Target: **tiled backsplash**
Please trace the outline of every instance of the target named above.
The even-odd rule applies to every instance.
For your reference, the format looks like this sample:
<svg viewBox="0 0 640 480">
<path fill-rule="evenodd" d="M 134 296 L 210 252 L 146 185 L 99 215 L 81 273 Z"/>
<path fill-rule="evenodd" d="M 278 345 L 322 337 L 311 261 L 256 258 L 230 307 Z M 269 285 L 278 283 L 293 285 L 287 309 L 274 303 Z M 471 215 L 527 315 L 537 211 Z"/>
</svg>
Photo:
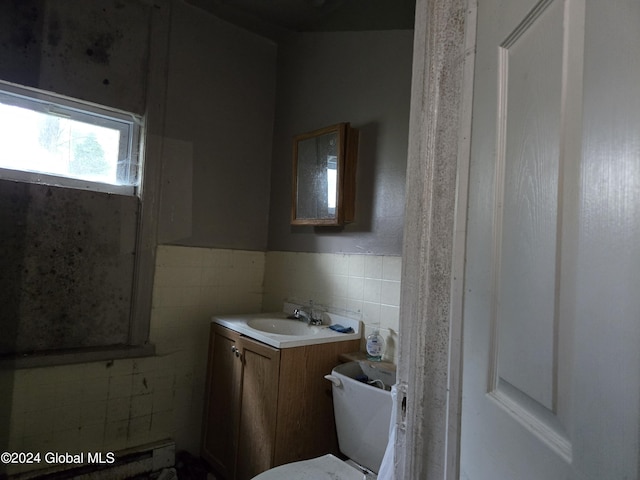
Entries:
<svg viewBox="0 0 640 480">
<path fill-rule="evenodd" d="M 187 450 L 197 455 L 199 451 L 210 316 L 215 313 L 235 313 L 280 310 L 285 300 L 301 303 L 313 302 L 360 317 L 365 322 L 365 336 L 378 326 L 387 343 L 386 358 L 397 360 L 398 311 L 400 286 L 400 257 L 366 255 L 263 252 L 168 246 L 159 246 L 157 253 L 150 335 L 158 354 L 153 357 L 19 370 L 3 373 L 2 385 L 12 389 L 12 396 L 0 400 L 10 403 L 0 407 L 10 412 L 8 429 L 0 429 L 0 444 L 11 451 L 115 451 L 167 438 L 175 439 L 177 450 Z M 28 470 L 34 466 L 24 466 L 10 471 Z"/>
<path fill-rule="evenodd" d="M 397 347 L 399 323 L 400 280 L 401 270 L 401 257 L 354 254 L 329 254 L 286 252 L 267 252 L 266 259 L 263 310 L 277 310 L 281 308 L 283 301 L 290 301 L 294 303 L 307 304 L 312 301 L 316 304 L 343 312 L 362 320 L 365 326 L 365 337 L 378 327 L 386 343 L 385 359 L 397 362 Z"/>
</svg>

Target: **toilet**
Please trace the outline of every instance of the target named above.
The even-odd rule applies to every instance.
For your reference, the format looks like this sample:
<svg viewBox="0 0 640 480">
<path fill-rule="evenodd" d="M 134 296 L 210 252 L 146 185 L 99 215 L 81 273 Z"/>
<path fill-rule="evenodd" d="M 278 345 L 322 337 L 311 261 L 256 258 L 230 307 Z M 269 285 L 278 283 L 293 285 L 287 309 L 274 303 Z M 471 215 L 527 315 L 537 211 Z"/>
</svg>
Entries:
<svg viewBox="0 0 640 480">
<path fill-rule="evenodd" d="M 349 459 L 344 461 L 331 454 L 311 459 L 278 466 L 255 476 L 252 480 L 285 480 L 289 479 L 322 480 L 326 479 L 339 480 L 351 480 L 376 479 L 387 447 L 392 409 L 392 397 L 389 389 L 395 382 L 395 373 L 370 362 L 349 362 L 336 367 L 325 378 L 332 382 L 332 389 L 337 436 L 340 452 Z"/>
</svg>

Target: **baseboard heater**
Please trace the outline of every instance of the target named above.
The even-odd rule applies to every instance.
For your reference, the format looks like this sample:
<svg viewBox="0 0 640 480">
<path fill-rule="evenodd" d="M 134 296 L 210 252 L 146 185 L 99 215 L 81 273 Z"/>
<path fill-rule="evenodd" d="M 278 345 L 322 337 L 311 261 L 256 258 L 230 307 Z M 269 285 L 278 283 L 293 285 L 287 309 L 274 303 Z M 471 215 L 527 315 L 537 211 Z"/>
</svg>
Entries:
<svg viewBox="0 0 640 480">
<path fill-rule="evenodd" d="M 60 480 L 73 478 L 75 480 L 122 480 L 159 471 L 173 467 L 175 463 L 175 441 L 167 440 L 115 452 L 115 459 L 113 463 L 81 465 L 76 466 L 60 465 L 45 469 L 21 473 L 9 476 L 8 480 Z"/>
</svg>

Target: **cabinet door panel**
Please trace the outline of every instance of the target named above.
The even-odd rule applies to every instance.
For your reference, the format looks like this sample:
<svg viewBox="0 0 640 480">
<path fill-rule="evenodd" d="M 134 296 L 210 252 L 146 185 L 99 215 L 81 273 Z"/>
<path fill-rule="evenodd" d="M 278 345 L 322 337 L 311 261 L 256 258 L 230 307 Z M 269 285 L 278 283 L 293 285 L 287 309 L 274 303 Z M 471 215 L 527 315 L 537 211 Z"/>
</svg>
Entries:
<svg viewBox="0 0 640 480">
<path fill-rule="evenodd" d="M 240 358 L 236 357 L 232 347 L 239 347 L 239 335 L 229 330 L 214 325 L 211 330 L 208 375 L 208 387 L 205 416 L 205 429 L 203 443 L 203 456 L 226 478 L 230 479 L 234 478 L 234 470 L 238 441 L 238 426 L 240 411 L 240 383 L 242 367 Z"/>
<path fill-rule="evenodd" d="M 236 467 L 236 480 L 247 480 L 272 467 L 275 448 L 279 369 L 280 363 L 280 351 L 276 349 L 242 337 L 242 362 L 243 366 L 242 387 L 240 394 L 242 409 L 240 416 L 238 439 L 238 459 Z"/>
<path fill-rule="evenodd" d="M 339 454 L 333 410 L 331 383 L 323 379 L 339 362 L 339 354 L 359 351 L 360 340 L 354 340 L 285 349 L 281 350 L 280 389 L 281 394 L 278 403 L 278 424 L 274 465 L 279 465 L 320 456 L 328 453 Z"/>
</svg>

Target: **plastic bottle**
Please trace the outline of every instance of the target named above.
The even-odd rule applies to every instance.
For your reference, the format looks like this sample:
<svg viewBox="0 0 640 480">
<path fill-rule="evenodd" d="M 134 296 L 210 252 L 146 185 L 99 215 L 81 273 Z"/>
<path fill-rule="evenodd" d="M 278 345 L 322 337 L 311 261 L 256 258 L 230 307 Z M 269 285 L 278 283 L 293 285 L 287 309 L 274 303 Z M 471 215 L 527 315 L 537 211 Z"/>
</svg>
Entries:
<svg viewBox="0 0 640 480">
<path fill-rule="evenodd" d="M 377 329 L 367 336 L 366 343 L 367 358 L 371 361 L 381 361 L 384 350 L 384 340 Z"/>
</svg>

